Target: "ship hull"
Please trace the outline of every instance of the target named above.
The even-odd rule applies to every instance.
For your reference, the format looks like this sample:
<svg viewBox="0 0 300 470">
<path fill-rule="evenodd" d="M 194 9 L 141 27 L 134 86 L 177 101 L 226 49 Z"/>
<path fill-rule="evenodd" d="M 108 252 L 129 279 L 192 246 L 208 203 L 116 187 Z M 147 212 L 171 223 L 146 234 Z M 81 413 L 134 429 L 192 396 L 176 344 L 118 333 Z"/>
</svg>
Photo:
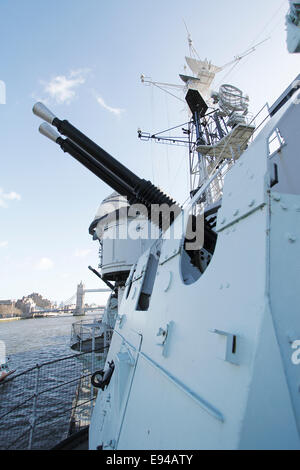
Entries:
<svg viewBox="0 0 300 470">
<path fill-rule="evenodd" d="M 115 369 L 110 382 L 104 391 L 98 394 L 90 428 L 90 449 L 268 449 L 300 449 L 299 428 L 300 419 L 298 347 L 300 349 L 299 290 L 300 258 L 300 192 L 297 177 L 300 170 L 299 143 L 300 106 L 291 100 L 269 122 L 253 143 L 227 175 L 217 225 L 218 238 L 215 252 L 207 270 L 196 282 L 186 285 L 182 268 L 182 240 L 171 240 L 165 234 L 148 311 L 136 311 L 137 299 L 142 286 L 149 250 L 138 261 L 135 273 L 140 273 L 126 289 L 119 310 L 119 320 L 116 325 L 107 360 L 114 361 Z M 277 128 L 286 142 L 275 154 L 269 155 L 268 139 Z M 278 168 L 280 182 L 272 183 L 272 170 L 275 162 Z"/>
</svg>

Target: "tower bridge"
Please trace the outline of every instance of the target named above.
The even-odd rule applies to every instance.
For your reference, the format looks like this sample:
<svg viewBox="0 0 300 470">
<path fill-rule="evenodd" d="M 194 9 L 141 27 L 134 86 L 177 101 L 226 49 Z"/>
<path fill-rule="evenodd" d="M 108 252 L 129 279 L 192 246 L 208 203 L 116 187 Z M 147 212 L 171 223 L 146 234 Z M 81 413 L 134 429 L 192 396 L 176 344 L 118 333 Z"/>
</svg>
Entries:
<svg viewBox="0 0 300 470">
<path fill-rule="evenodd" d="M 70 298 L 63 302 L 58 308 L 44 309 L 40 309 L 36 311 L 30 311 L 30 315 L 33 317 L 38 317 L 52 315 L 56 313 L 71 313 L 75 316 L 84 316 L 87 311 L 91 311 L 95 310 L 104 309 L 104 306 L 94 307 L 85 307 L 85 294 L 88 293 L 107 292 L 111 292 L 111 289 L 104 288 L 100 289 L 87 289 L 81 280 L 80 284 L 78 284 L 76 293 L 71 296 Z"/>
<path fill-rule="evenodd" d="M 85 294 L 87 293 L 104 292 L 111 292 L 110 289 L 86 289 L 84 285 L 81 280 L 79 285 L 77 286 L 76 301 L 76 307 L 73 314 L 75 316 L 82 316 L 84 315 L 86 310 L 90 310 L 90 308 L 85 308 L 84 305 Z"/>
</svg>

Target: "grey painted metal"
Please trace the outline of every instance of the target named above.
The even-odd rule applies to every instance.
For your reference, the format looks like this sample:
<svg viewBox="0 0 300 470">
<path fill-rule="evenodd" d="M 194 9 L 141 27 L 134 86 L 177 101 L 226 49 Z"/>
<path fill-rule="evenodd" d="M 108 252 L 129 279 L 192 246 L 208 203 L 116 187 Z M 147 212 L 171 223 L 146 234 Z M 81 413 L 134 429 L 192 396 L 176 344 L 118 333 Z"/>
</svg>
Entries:
<svg viewBox="0 0 300 470">
<path fill-rule="evenodd" d="M 42 103 L 41 102 L 37 102 L 33 107 L 33 113 L 45 121 L 50 124 L 52 124 L 56 116 Z"/>
<path fill-rule="evenodd" d="M 39 132 L 46 137 L 55 142 L 56 142 L 60 135 L 55 129 L 46 122 L 43 122 L 39 127 Z"/>
<path fill-rule="evenodd" d="M 209 266 L 204 273 L 188 285 L 184 281 L 182 271 L 183 244 L 186 225 L 176 218 L 173 228 L 181 234 L 177 239 L 169 239 L 167 231 L 159 240 L 160 259 L 148 311 L 137 311 L 137 302 L 142 288 L 148 259 L 155 244 L 148 248 L 134 263 L 118 308 L 118 316 L 107 359 L 115 362 L 115 369 L 109 386 L 98 394 L 90 428 L 90 448 L 94 449 L 101 445 L 108 449 L 300 449 L 299 425 L 300 419 L 299 370 L 297 347 L 300 336 L 299 306 L 300 302 L 299 278 L 300 274 L 300 188 L 297 182 L 300 139 L 300 107 L 292 97 L 269 121 L 258 136 L 226 175 L 222 203 L 217 219 L 218 239 L 216 249 Z M 269 138 L 277 129 L 285 142 L 277 155 L 269 155 Z M 168 354 L 162 355 L 163 336 L 157 334 L 165 331 L 172 322 L 172 327 L 168 343 Z M 274 160 L 278 165 L 279 182 L 271 188 L 271 164 Z M 192 206 L 200 198 L 201 190 L 192 201 Z M 185 208 L 185 221 L 192 207 Z"/>
</svg>

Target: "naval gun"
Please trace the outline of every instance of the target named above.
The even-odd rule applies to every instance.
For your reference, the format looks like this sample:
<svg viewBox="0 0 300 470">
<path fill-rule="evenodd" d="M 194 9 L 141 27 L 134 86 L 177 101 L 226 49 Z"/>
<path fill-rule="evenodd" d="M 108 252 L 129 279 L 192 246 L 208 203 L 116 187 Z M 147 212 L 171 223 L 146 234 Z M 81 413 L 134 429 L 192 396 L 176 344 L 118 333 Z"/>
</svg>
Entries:
<svg viewBox="0 0 300 470">
<path fill-rule="evenodd" d="M 33 113 L 47 122 L 40 126 L 40 132 L 55 142 L 61 147 L 63 151 L 70 154 L 84 165 L 121 195 L 126 196 L 130 205 L 135 203 L 144 204 L 148 209 L 153 204 L 173 206 L 177 205 L 171 198 L 166 195 L 150 182 L 140 178 L 118 161 L 66 120 L 59 120 L 43 103 L 36 103 L 33 108 Z M 58 130 L 59 134 L 46 124 L 50 124 Z M 61 135 L 66 136 L 68 139 L 62 139 Z"/>
<path fill-rule="evenodd" d="M 66 120 L 61 120 L 57 117 L 43 104 L 39 102 L 33 106 L 33 113 L 45 121 L 39 128 L 40 133 L 59 145 L 63 151 L 73 157 L 108 185 L 115 191 L 114 195 L 127 198 L 127 208 L 136 204 L 141 210 L 141 215 L 151 223 L 157 224 L 161 232 L 165 232 L 170 226 L 178 215 L 182 213 L 182 209 L 177 203 L 149 181 L 139 177 L 121 163 Z M 210 226 L 208 221 L 204 219 L 204 231 L 203 244 L 197 249 L 186 250 L 194 266 L 201 269 L 200 253 L 202 248 L 212 255 L 215 248 L 217 236 Z M 109 267 L 107 272 L 102 273 L 105 280 L 120 280 L 120 271 L 122 280 L 126 279 L 132 265 L 137 260 L 139 252 L 134 247 L 132 258 L 122 269 L 116 270 Z M 100 213 L 99 217 L 96 216 L 89 229 L 90 234 L 101 243 L 103 232 L 103 220 L 105 220 L 105 229 L 108 223 L 107 214 Z M 199 219 L 191 213 L 189 225 L 192 234 L 194 233 Z M 118 239 L 118 247 L 123 253 L 128 251 L 128 246 L 124 246 Z M 165 213 L 159 209 L 164 205 L 171 209 L 168 213 L 168 218 L 164 217 Z M 110 212 L 112 213 L 119 212 L 119 208 Z M 143 245 L 142 251 L 149 246 Z M 189 236 L 188 242 L 194 241 Z M 117 249 L 114 244 L 113 250 Z"/>
</svg>

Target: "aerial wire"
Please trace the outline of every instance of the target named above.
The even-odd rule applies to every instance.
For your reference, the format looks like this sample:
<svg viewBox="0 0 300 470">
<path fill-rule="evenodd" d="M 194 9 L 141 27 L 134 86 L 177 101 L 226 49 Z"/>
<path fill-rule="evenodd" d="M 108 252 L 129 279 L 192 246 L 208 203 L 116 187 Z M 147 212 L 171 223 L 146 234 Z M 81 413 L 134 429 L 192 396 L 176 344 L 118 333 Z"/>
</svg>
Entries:
<svg viewBox="0 0 300 470">
<path fill-rule="evenodd" d="M 153 143 L 151 139 L 150 146 L 150 154 L 152 173 L 152 178 L 153 184 L 156 184 L 155 178 L 154 163 L 153 147 Z M 154 95 L 153 97 L 154 90 L 152 86 L 151 88 L 151 99 L 150 97 L 151 105 L 151 113 L 152 127 L 153 129 L 154 121 Z"/>
<path fill-rule="evenodd" d="M 277 22 L 274 28 L 272 29 L 267 38 L 258 44 L 254 46 L 253 45 L 261 36 L 272 22 L 277 15 L 281 10 L 284 5 L 286 4 L 286 0 L 284 0 L 276 10 L 269 20 L 267 22 L 262 29 L 255 37 L 251 43 L 250 42 L 249 48 L 246 52 L 250 51 L 249 52 L 248 56 L 249 55 L 251 49 L 256 47 L 266 41 L 270 39 L 274 31 L 277 27 L 281 20 L 281 19 Z M 221 79 L 216 86 L 217 86 L 229 76 L 238 65 L 243 66 L 247 64 L 250 59 L 250 56 L 246 60 L 241 63 L 240 59 L 225 76 Z M 236 69 L 235 72 L 237 71 Z"/>
<path fill-rule="evenodd" d="M 271 19 L 267 22 L 262 30 L 254 39 L 250 45 L 250 48 L 254 42 L 258 39 L 267 28 L 269 25 L 277 15 L 282 8 L 286 3 L 286 0 L 284 0 L 281 4 L 280 6 L 275 12 L 272 16 Z"/>
<path fill-rule="evenodd" d="M 166 145 L 167 164 L 168 180 L 168 192 L 170 192 L 170 167 L 169 156 L 168 145 Z M 166 94 L 165 97 L 166 113 L 167 117 L 168 127 L 170 127 L 169 109 L 168 106 L 168 97 Z"/>
</svg>

